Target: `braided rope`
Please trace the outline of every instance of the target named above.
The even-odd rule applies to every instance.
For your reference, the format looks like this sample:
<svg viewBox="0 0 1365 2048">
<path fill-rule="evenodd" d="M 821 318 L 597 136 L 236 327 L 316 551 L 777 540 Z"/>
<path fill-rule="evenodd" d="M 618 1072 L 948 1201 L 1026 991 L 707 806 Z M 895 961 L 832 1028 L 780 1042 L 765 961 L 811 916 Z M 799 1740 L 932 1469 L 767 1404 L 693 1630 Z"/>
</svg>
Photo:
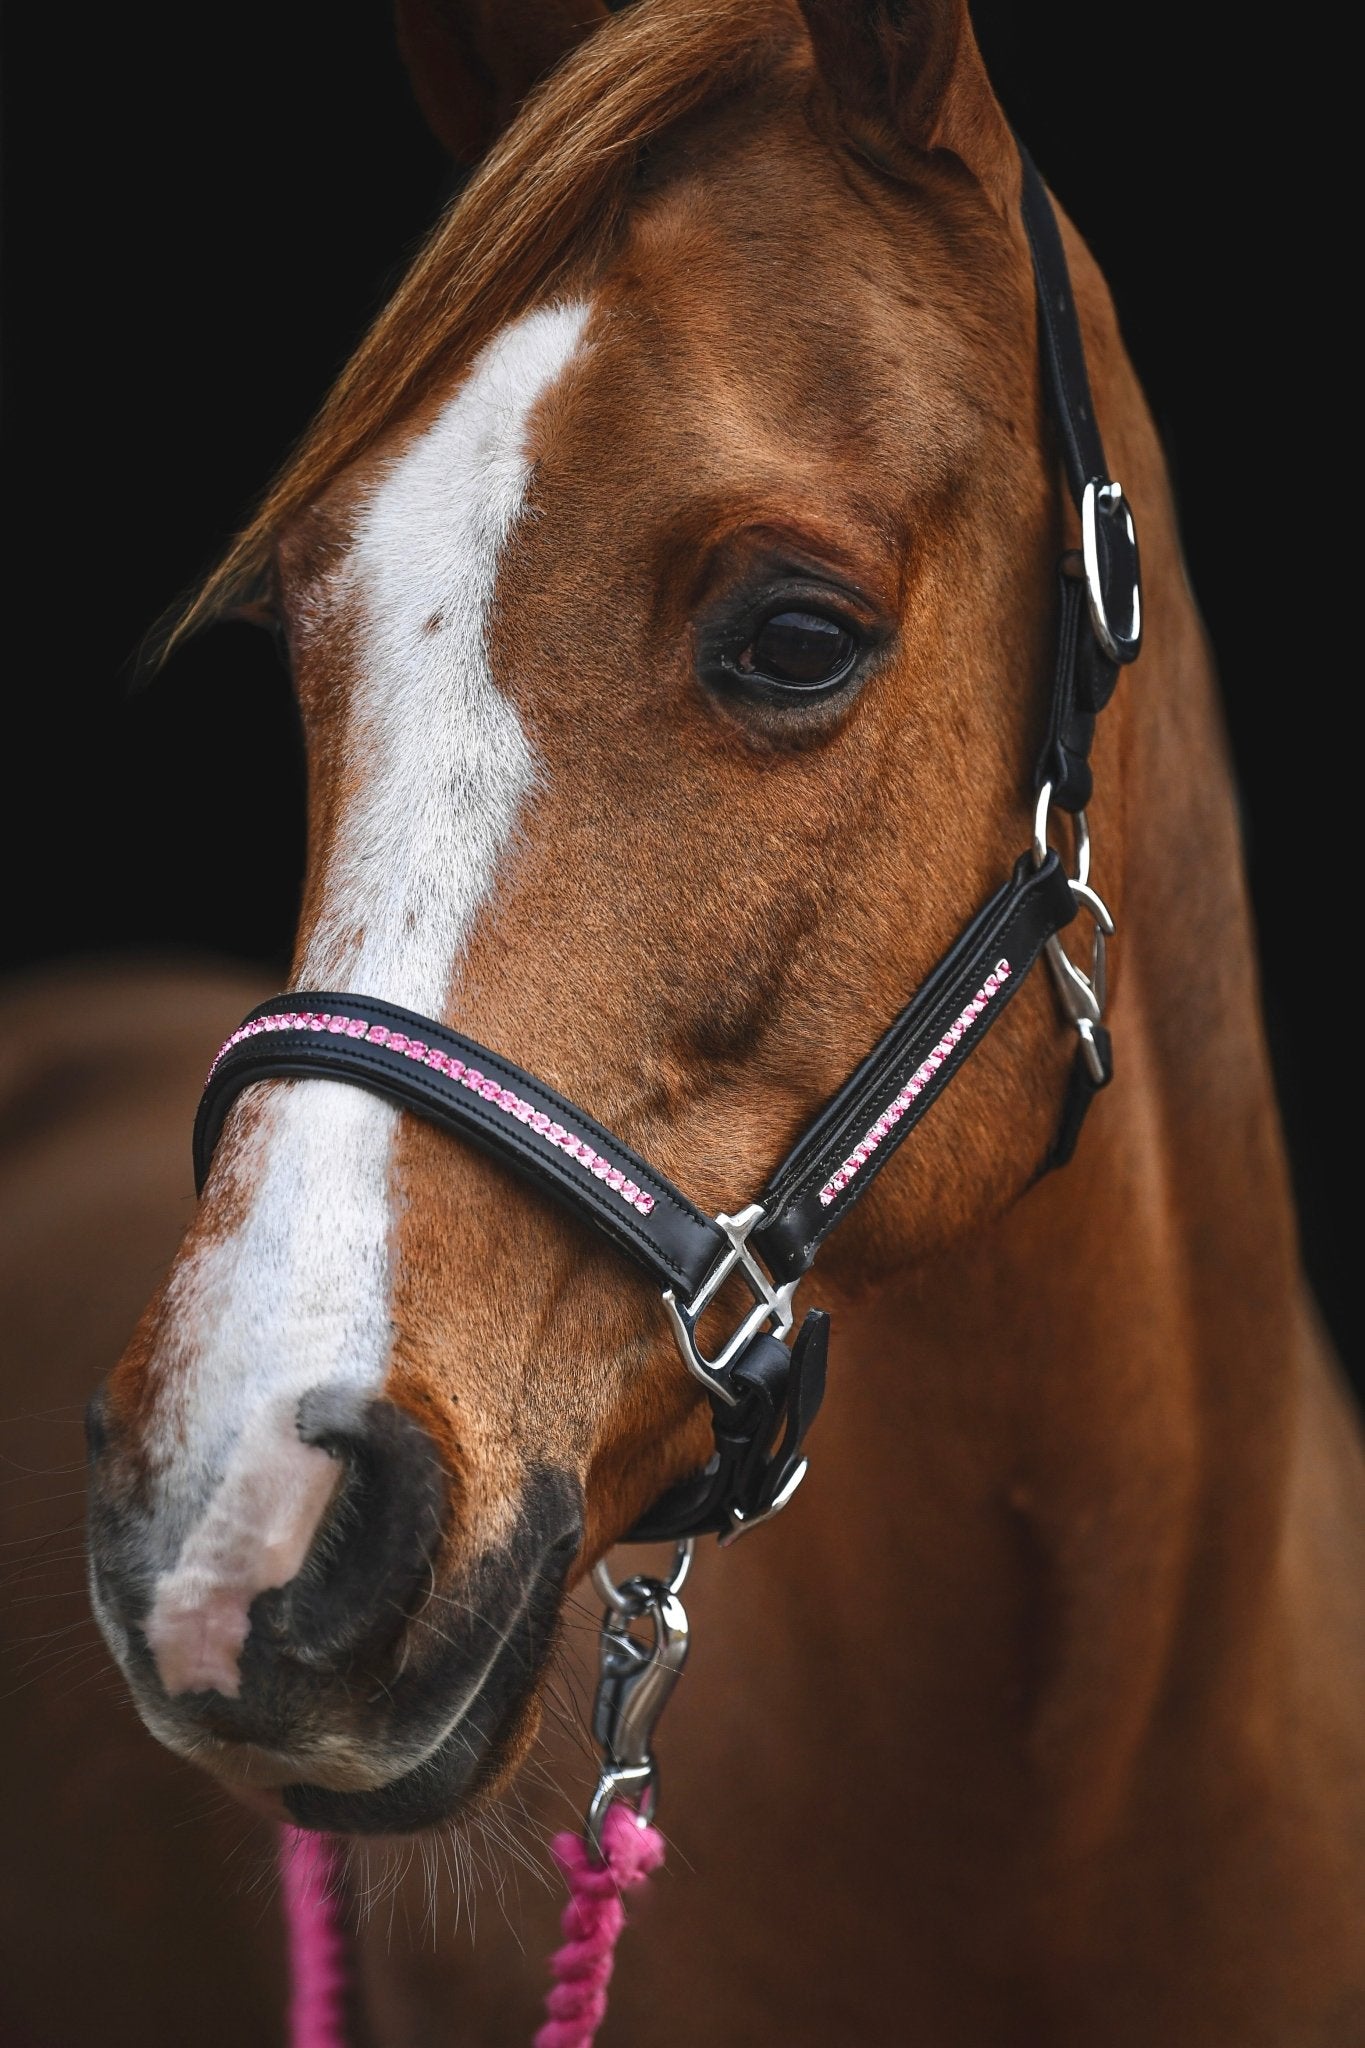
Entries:
<svg viewBox="0 0 1365 2048">
<path fill-rule="evenodd" d="M 563 1832 L 552 1843 L 553 1854 L 567 1880 L 570 1895 L 560 1923 L 567 1939 L 549 1962 L 555 1981 L 546 1997 L 546 2018 L 535 2037 L 534 2048 L 592 2048 L 606 2011 L 616 1947 L 626 1920 L 622 1894 L 640 1886 L 664 1861 L 664 1838 L 620 1802 L 609 1809 L 603 1830 L 603 1862 L 598 1861 L 580 1834 Z M 280 1831 L 279 1862 L 291 1984 L 289 2030 L 290 2048 L 348 2048 L 345 2016 L 346 1940 L 339 1916 L 340 1859 L 336 1843 L 313 1832 L 286 1827 Z"/>
<path fill-rule="evenodd" d="M 549 1966 L 556 1981 L 546 1996 L 546 2020 L 535 2035 L 534 2048 L 591 2048 L 606 2012 L 608 1987 L 614 1967 L 616 1945 L 626 1919 L 622 1893 L 639 1886 L 664 1860 L 664 1840 L 657 1830 L 641 1821 L 626 1804 L 618 1802 L 609 1809 L 603 1829 L 603 1861 L 599 1863 L 580 1834 L 560 1833 L 552 1844 L 553 1853 L 568 1881 L 570 1896 L 560 1922 L 567 1941 L 554 1955 Z"/>
</svg>

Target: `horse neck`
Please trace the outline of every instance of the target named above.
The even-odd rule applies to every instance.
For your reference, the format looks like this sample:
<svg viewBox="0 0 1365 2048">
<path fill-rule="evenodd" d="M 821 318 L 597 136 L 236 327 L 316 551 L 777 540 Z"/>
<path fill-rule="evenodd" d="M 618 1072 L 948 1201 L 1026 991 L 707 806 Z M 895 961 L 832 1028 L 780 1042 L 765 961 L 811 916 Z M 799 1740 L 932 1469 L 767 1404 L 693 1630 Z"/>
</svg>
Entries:
<svg viewBox="0 0 1365 2048">
<path fill-rule="evenodd" d="M 803 1569 L 880 1589 L 879 1635 L 901 1646 L 902 1739 L 942 1747 L 1022 1731 L 1035 1761 L 1049 1758 L 1084 1791 L 1084 1828 L 1104 1824 L 1096 1780 L 1120 1787 L 1173 1671 L 1192 1692 L 1248 1684 L 1284 1521 L 1296 1362 L 1306 1341 L 1293 1216 L 1264 1044 L 1232 796 L 1211 673 L 1169 520 L 1146 544 L 1150 587 L 1176 596 L 1155 614 L 1143 663 L 1123 681 L 1129 696 L 1096 753 L 1098 881 L 1122 910 L 1112 1011 L 1118 1078 L 1094 1108 L 1074 1162 L 1035 1187 L 1002 1219 L 840 1316 L 833 1409 L 822 1422 Z M 847 1657 L 865 1654 L 866 1603 L 854 1604 Z M 1051 1825 L 1066 1826 L 1065 1797 L 1053 1797 Z"/>
</svg>

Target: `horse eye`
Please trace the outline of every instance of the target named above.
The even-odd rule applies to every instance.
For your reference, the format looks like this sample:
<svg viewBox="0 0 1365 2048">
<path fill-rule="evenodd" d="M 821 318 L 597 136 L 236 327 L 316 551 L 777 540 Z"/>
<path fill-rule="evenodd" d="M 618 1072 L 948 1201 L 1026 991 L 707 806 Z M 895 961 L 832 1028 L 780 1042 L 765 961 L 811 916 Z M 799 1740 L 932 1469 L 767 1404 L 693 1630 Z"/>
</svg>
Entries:
<svg viewBox="0 0 1365 2048">
<path fill-rule="evenodd" d="M 768 618 L 734 664 L 740 673 L 798 689 L 817 689 L 840 679 L 851 665 L 860 645 L 855 633 L 835 619 L 821 614 L 787 610 Z"/>
</svg>

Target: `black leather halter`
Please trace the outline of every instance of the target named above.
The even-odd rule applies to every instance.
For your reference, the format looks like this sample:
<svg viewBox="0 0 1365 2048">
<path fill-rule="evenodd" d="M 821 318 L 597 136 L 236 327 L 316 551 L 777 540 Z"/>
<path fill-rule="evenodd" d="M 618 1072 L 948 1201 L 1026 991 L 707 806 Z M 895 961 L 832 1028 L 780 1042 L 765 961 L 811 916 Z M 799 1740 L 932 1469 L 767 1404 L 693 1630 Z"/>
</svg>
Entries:
<svg viewBox="0 0 1365 2048">
<path fill-rule="evenodd" d="M 811 1309 L 789 1349 L 793 1290 L 822 1245 L 994 1023 L 1044 949 L 1081 1040 L 1047 1169 L 1070 1158 L 1087 1105 L 1112 1074 L 1100 971 L 1083 977 L 1063 955 L 1057 935 L 1083 905 L 1097 919 L 1097 965 L 1109 916 L 1088 886 L 1085 859 L 1071 879 L 1046 841 L 1050 805 L 1076 813 L 1082 844 L 1094 724 L 1141 639 L 1139 566 L 1131 513 L 1105 462 L 1060 232 L 1046 190 L 1022 149 L 1024 219 L 1034 259 L 1041 350 L 1069 488 L 1082 522 L 1083 550 L 1061 560 L 1058 644 L 1046 735 L 1033 783 L 1038 805 L 1034 847 L 975 916 L 915 995 L 771 1176 L 761 1195 L 734 1216 L 708 1217 L 648 1162 L 584 1111 L 512 1062 L 437 1022 L 372 997 L 302 990 L 258 1007 L 219 1053 L 201 1100 L 193 1136 L 197 1185 L 202 1189 L 227 1110 L 239 1091 L 263 1079 L 326 1077 L 367 1088 L 491 1153 L 593 1224 L 654 1277 L 686 1363 L 710 1394 L 717 1450 L 705 1470 L 668 1492 L 629 1534 L 639 1540 L 741 1532 L 779 1510 L 804 1474 L 803 1442 L 823 1395 L 829 1317 Z M 748 1283 L 754 1306 L 715 1357 L 701 1351 L 696 1325 L 731 1273 Z"/>
</svg>

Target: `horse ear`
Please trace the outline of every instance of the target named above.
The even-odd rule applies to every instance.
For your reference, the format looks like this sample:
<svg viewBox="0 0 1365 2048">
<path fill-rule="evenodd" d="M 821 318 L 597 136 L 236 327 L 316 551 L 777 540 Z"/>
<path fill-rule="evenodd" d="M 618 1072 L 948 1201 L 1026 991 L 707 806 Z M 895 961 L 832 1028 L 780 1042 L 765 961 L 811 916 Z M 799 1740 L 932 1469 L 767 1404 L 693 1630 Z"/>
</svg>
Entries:
<svg viewBox="0 0 1365 2048">
<path fill-rule="evenodd" d="M 947 152 L 961 161 L 1008 220 L 1018 215 L 1021 166 L 1014 138 L 989 82 L 969 17 L 967 0 L 799 0 L 815 51 L 816 67 L 836 105 L 842 127 L 872 156 L 893 170 L 911 154 Z"/>
<path fill-rule="evenodd" d="M 484 154 L 540 79 L 608 16 L 605 0 L 395 0 L 397 36 L 418 103 L 432 130 L 458 164 L 472 165 Z"/>
</svg>

